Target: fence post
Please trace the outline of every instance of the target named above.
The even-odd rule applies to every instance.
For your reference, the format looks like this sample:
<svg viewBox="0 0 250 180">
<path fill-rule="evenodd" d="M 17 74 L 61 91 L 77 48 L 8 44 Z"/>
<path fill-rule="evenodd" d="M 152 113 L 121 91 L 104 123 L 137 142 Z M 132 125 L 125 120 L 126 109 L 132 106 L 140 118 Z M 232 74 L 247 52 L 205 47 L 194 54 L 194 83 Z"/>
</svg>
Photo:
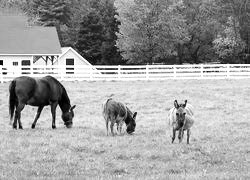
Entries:
<svg viewBox="0 0 250 180">
<path fill-rule="evenodd" d="M 229 78 L 230 74 L 230 67 L 228 63 L 227 65 L 227 78 Z"/>
<path fill-rule="evenodd" d="M 30 72 L 31 76 L 34 74 L 33 69 L 33 61 L 31 61 L 30 68 Z"/>
<path fill-rule="evenodd" d="M 90 80 L 93 81 L 93 69 L 90 65 Z"/>
<path fill-rule="evenodd" d="M 122 78 L 121 77 L 121 68 L 119 64 L 118 66 L 118 79 Z"/>
<path fill-rule="evenodd" d="M 200 66 L 201 70 L 201 78 L 205 77 L 204 76 L 203 73 L 204 67 L 203 69 L 203 64 L 200 65 L 201 67 Z"/>
<path fill-rule="evenodd" d="M 58 69 L 60 73 L 61 79 L 62 82 L 64 79 L 64 73 L 65 71 L 63 70 L 66 70 L 66 66 L 60 65 L 58 65 Z"/>
<path fill-rule="evenodd" d="M 176 65 L 173 65 L 174 74 L 174 78 L 178 77 L 176 75 Z"/>
<path fill-rule="evenodd" d="M 3 70 L 2 72 L 3 68 L 3 65 L 1 65 L 0 68 L 0 82 L 3 83 Z"/>
<path fill-rule="evenodd" d="M 146 80 L 149 80 L 149 65 L 147 63 L 146 68 Z"/>
</svg>

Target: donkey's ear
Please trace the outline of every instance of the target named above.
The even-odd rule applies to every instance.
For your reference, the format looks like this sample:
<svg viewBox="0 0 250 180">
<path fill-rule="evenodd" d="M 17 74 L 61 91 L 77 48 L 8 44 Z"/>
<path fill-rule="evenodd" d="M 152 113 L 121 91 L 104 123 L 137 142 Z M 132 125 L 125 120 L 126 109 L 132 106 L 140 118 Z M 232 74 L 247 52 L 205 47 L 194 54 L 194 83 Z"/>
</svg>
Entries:
<svg viewBox="0 0 250 180">
<path fill-rule="evenodd" d="M 185 100 L 184 107 L 186 107 L 187 101 L 188 100 Z"/>
<path fill-rule="evenodd" d="M 76 106 L 77 105 L 73 105 L 70 109 L 71 112 Z"/>
<path fill-rule="evenodd" d="M 135 119 L 137 115 L 137 113 L 136 111 L 133 115 L 133 119 Z"/>
<path fill-rule="evenodd" d="M 179 108 L 179 105 L 176 99 L 174 102 L 174 104 L 175 108 Z"/>
</svg>

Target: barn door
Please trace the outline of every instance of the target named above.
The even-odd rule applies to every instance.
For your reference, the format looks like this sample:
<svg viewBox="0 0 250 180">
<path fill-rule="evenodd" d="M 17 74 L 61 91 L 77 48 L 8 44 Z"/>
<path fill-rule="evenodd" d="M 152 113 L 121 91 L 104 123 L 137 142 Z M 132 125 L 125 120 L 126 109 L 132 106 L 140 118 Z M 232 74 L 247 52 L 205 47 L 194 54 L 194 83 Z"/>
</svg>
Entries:
<svg viewBox="0 0 250 180">
<path fill-rule="evenodd" d="M 73 58 L 71 59 L 66 59 L 66 66 L 74 66 L 74 59 Z M 74 67 L 66 67 L 66 74 L 74 74 Z"/>
</svg>

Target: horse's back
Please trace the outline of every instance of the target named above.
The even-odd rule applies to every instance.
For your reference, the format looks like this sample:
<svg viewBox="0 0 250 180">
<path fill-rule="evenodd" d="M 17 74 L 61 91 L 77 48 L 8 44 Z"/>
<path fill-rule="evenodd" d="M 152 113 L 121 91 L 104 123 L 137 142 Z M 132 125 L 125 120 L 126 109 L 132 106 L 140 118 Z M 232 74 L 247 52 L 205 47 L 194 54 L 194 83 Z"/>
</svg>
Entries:
<svg viewBox="0 0 250 180">
<path fill-rule="evenodd" d="M 34 92 L 36 87 L 36 80 L 33 78 L 26 76 L 20 76 L 22 77 L 18 77 L 13 80 L 15 83 L 15 92 L 17 96 L 22 96 L 24 98 L 28 98 L 33 95 Z"/>
</svg>

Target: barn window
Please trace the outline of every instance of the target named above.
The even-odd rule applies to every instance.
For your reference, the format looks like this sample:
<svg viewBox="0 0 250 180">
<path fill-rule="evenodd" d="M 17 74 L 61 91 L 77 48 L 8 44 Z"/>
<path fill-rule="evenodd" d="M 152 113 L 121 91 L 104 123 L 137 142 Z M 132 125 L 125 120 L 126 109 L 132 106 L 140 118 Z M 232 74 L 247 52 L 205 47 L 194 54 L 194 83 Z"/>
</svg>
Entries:
<svg viewBox="0 0 250 180">
<path fill-rule="evenodd" d="M 8 70 L 6 68 L 2 68 L 2 72 L 3 70 L 2 74 L 7 74 L 6 70 Z M 3 60 L 0 60 L 0 65 L 4 66 L 3 65 Z"/>
<path fill-rule="evenodd" d="M 18 66 L 18 62 L 13 62 L 13 66 Z"/>
<path fill-rule="evenodd" d="M 21 65 L 24 66 L 30 66 L 30 60 L 22 60 Z M 22 74 L 30 74 L 30 68 L 22 68 Z"/>
<path fill-rule="evenodd" d="M 72 58 L 70 59 L 66 59 L 66 66 L 74 66 L 74 59 Z M 71 68 L 66 67 L 66 73 L 69 74 L 74 74 L 74 67 L 69 67 Z"/>
</svg>

